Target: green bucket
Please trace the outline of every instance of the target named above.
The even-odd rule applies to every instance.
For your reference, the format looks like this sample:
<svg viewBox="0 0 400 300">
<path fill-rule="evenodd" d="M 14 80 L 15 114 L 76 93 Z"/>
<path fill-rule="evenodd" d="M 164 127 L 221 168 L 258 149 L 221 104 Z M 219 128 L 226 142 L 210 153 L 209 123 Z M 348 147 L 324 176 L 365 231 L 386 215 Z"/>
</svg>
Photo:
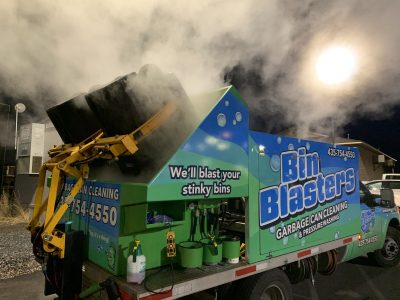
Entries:
<svg viewBox="0 0 400 300">
<path fill-rule="evenodd" d="M 206 265 L 216 265 L 222 261 L 222 257 L 223 249 L 221 240 L 216 240 L 217 245 L 215 246 L 210 239 L 204 239 L 200 241 L 203 243 L 203 263 Z"/>
<path fill-rule="evenodd" d="M 178 259 L 179 265 L 185 268 L 197 268 L 202 266 L 203 251 L 203 247 L 202 243 L 198 242 L 184 241 L 186 242 L 182 242 L 177 246 L 178 254 Z"/>
<path fill-rule="evenodd" d="M 222 254 L 223 258 L 227 260 L 228 263 L 233 263 L 231 264 L 237 263 L 239 262 L 240 254 L 240 239 L 236 237 L 231 237 L 227 236 L 222 238 Z"/>
</svg>

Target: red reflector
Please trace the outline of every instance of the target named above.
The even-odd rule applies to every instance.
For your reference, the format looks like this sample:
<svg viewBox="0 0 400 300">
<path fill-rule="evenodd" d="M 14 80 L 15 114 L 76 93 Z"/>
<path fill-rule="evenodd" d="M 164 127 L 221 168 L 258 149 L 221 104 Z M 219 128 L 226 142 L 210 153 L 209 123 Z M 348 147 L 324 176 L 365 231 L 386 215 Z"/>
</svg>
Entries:
<svg viewBox="0 0 400 300">
<path fill-rule="evenodd" d="M 121 300 L 134 300 L 134 298 L 125 291 L 121 289 L 119 289 L 120 297 L 121 295 Z"/>
<path fill-rule="evenodd" d="M 238 270 L 235 273 L 237 277 L 247 274 L 251 273 L 256 271 L 256 266 L 254 266 L 256 265 L 252 266 Z"/>
<path fill-rule="evenodd" d="M 139 298 L 141 299 L 139 300 L 159 300 L 167 298 L 172 296 L 172 290 L 169 291 L 164 293 L 164 292 L 158 294 L 154 294 Z"/>
<path fill-rule="evenodd" d="M 352 242 L 353 238 L 352 240 L 352 237 L 348 237 L 350 238 L 347 238 L 343 240 L 343 244 L 346 244 Z"/>
<path fill-rule="evenodd" d="M 299 258 L 310 255 L 311 253 L 311 249 L 310 249 L 300 252 L 297 253 L 297 257 Z"/>
</svg>

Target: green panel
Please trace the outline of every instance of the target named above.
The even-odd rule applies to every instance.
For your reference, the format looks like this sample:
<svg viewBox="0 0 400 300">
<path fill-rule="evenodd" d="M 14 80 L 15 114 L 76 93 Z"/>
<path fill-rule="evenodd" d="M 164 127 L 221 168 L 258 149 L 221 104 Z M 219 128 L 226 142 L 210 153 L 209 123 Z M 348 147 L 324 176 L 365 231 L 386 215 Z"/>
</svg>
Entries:
<svg viewBox="0 0 400 300">
<path fill-rule="evenodd" d="M 124 183 L 122 184 L 121 193 L 120 206 L 142 203 L 146 202 L 147 196 L 147 186 L 146 184 L 136 183 Z"/>
<path fill-rule="evenodd" d="M 158 176 L 154 182 L 150 184 L 148 191 L 148 201 L 162 201 L 180 199 L 222 198 L 231 197 L 238 197 L 247 196 L 248 192 L 247 177 L 247 166 L 241 165 L 235 165 L 219 160 L 189 152 L 179 151 L 170 161 Z M 199 185 L 203 184 L 208 190 L 204 189 L 204 195 L 182 195 L 185 188 L 195 185 Z M 171 168 L 175 168 L 175 170 L 188 171 L 187 178 L 173 179 L 171 173 Z M 231 154 L 243 159 L 247 161 L 247 154 L 241 149 L 232 149 Z M 210 174 L 215 175 L 216 179 L 204 179 L 199 176 L 204 175 L 206 171 Z M 230 170 L 229 175 L 233 175 L 234 179 L 229 179 L 223 180 L 223 171 L 226 175 Z M 229 191 L 223 190 L 228 188 Z M 195 166 L 192 162 L 196 162 Z M 217 193 L 221 190 L 221 194 Z"/>
<path fill-rule="evenodd" d="M 153 229 L 163 227 L 165 223 L 148 224 L 147 217 L 149 212 L 153 216 L 157 216 L 159 217 L 166 216 L 173 219 L 172 223 L 176 225 L 182 223 L 185 219 L 185 211 L 186 209 L 184 201 L 171 201 L 167 204 L 158 202 L 133 205 L 129 206 L 125 206 L 121 208 L 120 225 L 120 236 L 144 231 L 148 229 Z"/>
<path fill-rule="evenodd" d="M 309 236 L 300 238 L 297 233 L 286 236 L 277 241 L 276 236 L 276 230 L 280 227 L 282 228 L 293 222 L 303 219 L 304 215 L 295 218 L 291 218 L 289 221 L 280 223 L 275 226 L 269 228 L 260 235 L 260 241 L 261 245 L 265 245 L 264 249 L 261 249 L 264 254 L 268 254 L 268 250 L 272 250 L 269 253 L 273 256 L 278 256 L 292 252 L 322 244 L 328 241 L 342 238 L 359 233 L 359 227 L 360 221 L 353 217 L 358 208 L 355 204 L 353 208 L 349 208 L 341 213 L 340 218 L 346 220 L 346 223 L 339 223 L 337 222 L 333 223 L 319 231 L 309 235 Z M 318 213 L 315 210 L 313 213 Z M 323 209 L 317 211 L 323 211 Z"/>
<path fill-rule="evenodd" d="M 383 247 L 388 227 L 390 222 L 396 220 L 398 223 L 399 217 L 397 207 L 391 208 L 383 208 L 379 206 L 373 207 L 368 206 L 364 203 L 361 203 L 361 240 L 354 241 L 348 248 L 342 261 L 345 261 L 364 255 L 369 252 L 374 251 Z"/>
<path fill-rule="evenodd" d="M 124 235 L 142 231 L 146 230 L 147 220 L 146 222 L 147 207 L 147 203 L 143 203 L 145 204 L 140 204 L 122 207 L 121 209 L 120 222 L 120 235 Z"/>
<path fill-rule="evenodd" d="M 214 106 L 198 127 L 149 184 L 148 201 L 160 201 L 184 199 L 194 199 L 246 197 L 248 193 L 248 109 L 243 100 L 233 87 L 221 91 L 225 93 L 213 94 L 222 98 L 214 98 Z"/>
<path fill-rule="evenodd" d="M 132 248 L 133 242 L 136 238 L 141 241 L 142 249 L 146 257 L 146 269 L 158 267 L 169 263 L 171 261 L 166 256 L 166 235 L 170 227 L 163 223 L 153 224 L 146 224 L 143 221 L 143 231 L 117 237 L 109 234 L 83 221 L 79 216 L 69 212 L 65 217 L 71 221 L 71 229 L 76 230 L 83 230 L 86 236 L 84 254 L 88 259 L 111 273 L 115 275 L 122 275 L 126 274 L 126 263 L 129 252 Z M 157 209 L 159 214 L 164 213 L 176 214 L 176 218 L 181 217 L 180 221 L 173 221 L 170 228 L 176 233 L 176 243 L 188 240 L 190 236 L 190 221 L 183 220 L 190 220 L 190 211 L 181 209 L 186 206 L 186 202 L 179 202 L 168 207 L 169 211 L 165 211 L 165 206 L 154 205 L 150 204 L 150 209 Z M 140 205 L 136 205 L 131 208 L 136 208 L 140 213 L 144 214 L 144 220 L 146 210 Z M 201 239 L 198 231 L 195 239 Z M 179 206 L 180 214 L 176 208 Z M 132 222 L 134 227 L 136 222 Z M 130 213 L 135 211 L 131 209 Z"/>
<path fill-rule="evenodd" d="M 258 261 L 265 258 L 265 256 L 261 256 L 259 232 L 260 231 L 259 224 L 259 214 L 258 193 L 259 189 L 258 170 L 259 167 L 258 162 L 258 147 L 250 136 L 249 139 L 249 197 L 247 201 L 246 210 L 246 216 L 255 216 L 246 218 L 246 253 L 249 262 L 253 262 Z"/>
</svg>

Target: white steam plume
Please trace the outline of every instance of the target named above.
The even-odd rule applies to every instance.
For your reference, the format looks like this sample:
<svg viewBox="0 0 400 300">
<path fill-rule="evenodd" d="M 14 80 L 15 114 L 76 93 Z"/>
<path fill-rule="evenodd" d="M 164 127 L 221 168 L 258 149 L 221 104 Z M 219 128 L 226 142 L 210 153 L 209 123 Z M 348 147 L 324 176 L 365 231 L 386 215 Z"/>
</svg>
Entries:
<svg viewBox="0 0 400 300">
<path fill-rule="evenodd" d="M 375 1 L 370 0 L 304 1 L 273 0 L 267 1 L 233 1 L 219 0 L 189 1 L 138 1 L 113 1 L 5 0 L 0 2 L 0 35 L 2 39 L 0 47 L 0 85 L 3 92 L 14 97 L 31 99 L 42 108 L 48 107 L 47 100 L 63 101 L 77 93 L 88 91 L 91 86 L 109 82 L 116 77 L 137 70 L 146 63 L 156 64 L 164 71 L 173 72 L 181 81 L 189 95 L 220 87 L 223 83 L 221 74 L 225 68 L 240 64 L 247 70 L 257 67 L 264 88 L 261 95 L 249 86 L 247 100 L 256 106 L 256 100 L 263 101 L 262 107 L 268 107 L 270 102 L 276 104 L 289 121 L 307 129 L 328 117 L 335 117 L 338 123 L 346 121 L 352 110 L 381 111 L 399 100 L 400 88 L 397 82 L 399 75 L 400 32 L 396 29 L 400 15 L 400 2 L 395 0 Z M 351 83 L 339 90 L 326 90 L 315 84 L 315 79 L 310 72 L 311 62 L 321 48 L 330 43 L 352 44 L 360 56 L 360 71 Z"/>
</svg>

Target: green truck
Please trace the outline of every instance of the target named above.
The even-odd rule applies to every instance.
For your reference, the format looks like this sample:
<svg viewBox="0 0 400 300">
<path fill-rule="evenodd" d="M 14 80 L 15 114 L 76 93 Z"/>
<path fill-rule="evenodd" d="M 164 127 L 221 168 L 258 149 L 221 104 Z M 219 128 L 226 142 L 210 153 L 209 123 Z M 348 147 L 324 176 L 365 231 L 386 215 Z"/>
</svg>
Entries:
<svg viewBox="0 0 400 300">
<path fill-rule="evenodd" d="M 359 180 L 358 149 L 254 131 L 249 128 L 249 112 L 247 103 L 232 86 L 189 99 L 174 76 L 147 66 L 138 73 L 132 73 L 100 89 L 47 111 L 65 144 L 50 150 L 51 160 L 45 164 L 36 193 L 36 206 L 33 220 L 30 225 L 35 256 L 43 263 L 46 277 L 45 294 L 57 293 L 61 299 L 83 298 L 136 299 L 173 299 L 214 288 L 219 298 L 259 299 L 266 295 L 272 299 L 292 299 L 291 284 L 313 277 L 318 272 L 325 275 L 333 273 L 338 263 L 366 254 L 385 267 L 397 265 L 400 259 L 400 218 L 390 190 L 384 190 L 380 197 L 371 195 Z M 136 270 L 145 277 L 137 283 L 127 282 L 127 271 L 140 255 L 144 255 L 142 270 Z M 48 201 L 42 201 L 46 169 L 52 171 Z M 44 210 L 46 215 L 43 225 L 38 220 Z M 80 105 L 67 107 L 78 100 Z"/>
</svg>

